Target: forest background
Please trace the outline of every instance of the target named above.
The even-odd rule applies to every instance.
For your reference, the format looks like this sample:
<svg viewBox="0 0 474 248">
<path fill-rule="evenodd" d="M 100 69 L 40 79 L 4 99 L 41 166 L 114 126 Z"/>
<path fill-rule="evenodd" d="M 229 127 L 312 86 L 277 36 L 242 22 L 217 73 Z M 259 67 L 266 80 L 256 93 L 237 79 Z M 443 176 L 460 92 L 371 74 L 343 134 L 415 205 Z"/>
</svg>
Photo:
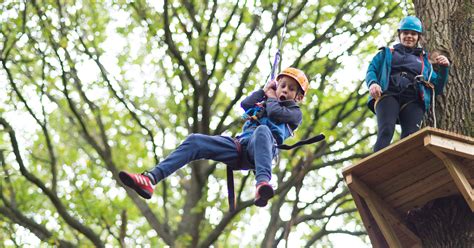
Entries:
<svg viewBox="0 0 474 248">
<path fill-rule="evenodd" d="M 398 21 L 408 13 L 415 14 L 410 1 L 219 1 L 125 1 L 65 0 L 23 1 L 7 0 L 0 4 L 0 125 L 0 243 L 6 246 L 35 246 L 42 244 L 69 246 L 157 247 L 161 246 L 226 247 L 298 247 L 303 246 L 322 247 L 342 245 L 347 241 L 366 247 L 369 241 L 350 194 L 341 177 L 341 169 L 371 154 L 376 128 L 373 115 L 366 107 L 367 91 L 364 81 L 367 65 L 377 48 L 395 42 Z M 302 69 L 309 76 L 311 89 L 301 106 L 305 120 L 288 144 L 322 133 L 327 136 L 324 142 L 282 152 L 275 166 L 272 183 L 276 189 L 276 195 L 268 207 L 260 209 L 253 206 L 254 176 L 248 172 L 236 173 L 237 212 L 228 212 L 225 165 L 208 161 L 196 161 L 159 184 L 152 199 L 146 202 L 119 183 L 117 175 L 120 170 L 141 172 L 154 166 L 175 148 L 190 133 L 236 136 L 242 125 L 240 102 L 246 95 L 264 85 L 268 77 L 284 24 L 287 17 L 286 34 L 283 38 L 281 68 L 292 66 Z"/>
</svg>

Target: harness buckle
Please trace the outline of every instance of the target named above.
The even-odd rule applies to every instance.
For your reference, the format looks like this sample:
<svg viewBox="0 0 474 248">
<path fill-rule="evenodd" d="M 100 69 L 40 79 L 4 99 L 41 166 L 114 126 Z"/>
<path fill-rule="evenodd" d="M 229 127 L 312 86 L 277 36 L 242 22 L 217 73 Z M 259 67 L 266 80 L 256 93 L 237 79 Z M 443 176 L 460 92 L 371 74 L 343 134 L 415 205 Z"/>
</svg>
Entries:
<svg viewBox="0 0 474 248">
<path fill-rule="evenodd" d="M 424 78 L 424 76 L 420 74 L 421 75 L 418 75 L 414 77 L 415 81 L 416 81 L 420 82 L 425 81 Z"/>
<path fill-rule="evenodd" d="M 433 86 L 435 85 L 430 82 L 426 80 L 425 80 L 423 75 L 417 75 L 416 77 L 415 75 L 415 80 L 419 83 L 420 83 L 427 87 L 431 89 L 432 89 L 436 88 Z"/>
</svg>

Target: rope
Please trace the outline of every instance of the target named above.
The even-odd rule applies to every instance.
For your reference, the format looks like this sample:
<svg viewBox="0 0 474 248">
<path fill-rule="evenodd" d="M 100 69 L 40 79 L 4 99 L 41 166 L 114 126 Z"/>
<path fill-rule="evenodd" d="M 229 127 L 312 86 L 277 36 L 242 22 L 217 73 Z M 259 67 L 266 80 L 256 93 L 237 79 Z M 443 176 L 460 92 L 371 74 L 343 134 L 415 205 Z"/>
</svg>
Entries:
<svg viewBox="0 0 474 248">
<path fill-rule="evenodd" d="M 435 89 L 436 88 L 432 87 L 432 108 L 434 127 L 435 129 L 437 126 L 436 120 L 435 105 Z M 433 67 L 430 63 L 430 73 L 428 77 L 428 83 L 430 82 L 433 70 Z"/>
<path fill-rule="evenodd" d="M 278 47 L 278 49 L 275 55 L 274 60 L 271 71 L 271 75 L 270 79 L 273 80 L 275 77 L 275 72 L 276 68 L 279 64 L 281 56 L 281 50 L 283 42 L 284 37 L 286 33 L 287 16 L 286 15 L 284 22 L 280 39 Z"/>
<path fill-rule="evenodd" d="M 427 82 L 426 80 L 425 82 L 423 75 L 421 74 L 415 77 L 415 81 L 419 76 L 425 86 L 431 88 L 432 94 L 431 98 L 432 98 L 432 105 L 433 123 L 434 121 L 433 126 L 435 128 L 437 128 L 436 120 L 435 105 L 435 86 L 430 82 L 432 75 L 433 71 L 433 67 L 431 63 L 430 66 L 430 71 Z M 423 70 L 422 71 L 423 73 Z"/>
<path fill-rule="evenodd" d="M 265 85 L 265 86 L 270 82 L 275 79 L 275 72 L 277 67 L 278 67 L 281 57 L 281 50 L 285 34 L 286 34 L 286 27 L 288 15 L 290 11 L 291 8 L 290 7 L 286 15 L 285 16 L 284 22 L 282 30 L 281 35 L 278 46 L 278 49 L 275 55 L 271 70 L 270 76 L 270 80 L 267 80 L 267 82 Z"/>
</svg>

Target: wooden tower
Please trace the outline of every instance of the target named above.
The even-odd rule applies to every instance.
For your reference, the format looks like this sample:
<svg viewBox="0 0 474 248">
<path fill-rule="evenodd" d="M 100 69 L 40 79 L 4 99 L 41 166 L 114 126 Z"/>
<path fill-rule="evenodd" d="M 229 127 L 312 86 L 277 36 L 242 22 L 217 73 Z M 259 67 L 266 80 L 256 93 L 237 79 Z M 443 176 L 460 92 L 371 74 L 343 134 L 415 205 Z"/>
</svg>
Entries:
<svg viewBox="0 0 474 248">
<path fill-rule="evenodd" d="M 421 247 L 421 241 L 407 226 L 403 218 L 408 211 L 424 206 L 428 202 L 435 199 L 460 193 L 474 213 L 474 138 L 464 136 L 433 128 L 424 128 L 408 137 L 365 158 L 359 162 L 344 169 L 343 175 L 353 197 L 371 241 L 373 247 L 385 247 L 388 243 L 388 247 Z"/>
</svg>

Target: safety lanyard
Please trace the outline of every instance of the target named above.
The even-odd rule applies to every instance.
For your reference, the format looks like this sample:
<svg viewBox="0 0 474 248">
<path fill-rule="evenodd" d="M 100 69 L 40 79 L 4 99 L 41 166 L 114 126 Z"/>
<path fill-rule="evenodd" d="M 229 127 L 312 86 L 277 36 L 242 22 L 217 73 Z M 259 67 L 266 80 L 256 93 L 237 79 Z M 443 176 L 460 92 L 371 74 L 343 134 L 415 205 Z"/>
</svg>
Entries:
<svg viewBox="0 0 474 248">
<path fill-rule="evenodd" d="M 284 22 L 280 39 L 277 52 L 276 53 L 274 59 L 273 65 L 272 65 L 270 81 L 274 79 L 275 79 L 275 71 L 277 66 L 278 66 L 281 56 L 281 50 L 284 37 L 286 33 L 286 29 L 287 17 L 286 15 Z"/>
<path fill-rule="evenodd" d="M 423 75 L 424 67 L 424 61 L 423 56 L 424 55 L 420 54 L 420 59 L 422 64 L 421 68 L 421 72 L 420 75 Z"/>
</svg>

